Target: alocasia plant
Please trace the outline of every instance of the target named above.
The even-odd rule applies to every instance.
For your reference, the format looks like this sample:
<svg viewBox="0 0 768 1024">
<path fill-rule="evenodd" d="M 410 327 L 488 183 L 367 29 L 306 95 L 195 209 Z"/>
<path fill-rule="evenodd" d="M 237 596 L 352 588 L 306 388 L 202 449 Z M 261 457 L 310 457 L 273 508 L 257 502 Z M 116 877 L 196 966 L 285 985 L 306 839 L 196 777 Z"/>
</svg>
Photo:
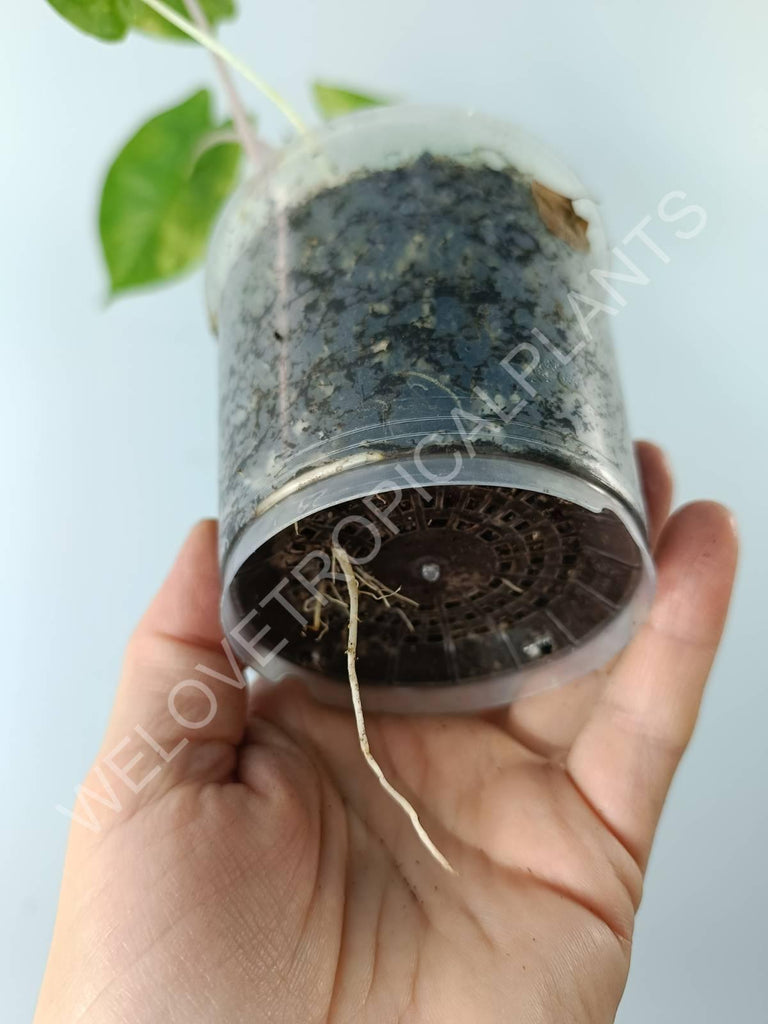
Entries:
<svg viewBox="0 0 768 1024">
<path fill-rule="evenodd" d="M 172 277 L 204 255 L 210 229 L 222 202 L 237 183 L 241 152 L 238 144 L 226 143 L 204 148 L 217 126 L 212 118 L 210 93 L 203 90 L 176 106 L 151 119 L 130 139 L 109 169 L 102 193 L 99 220 L 100 235 L 113 293 Z"/>
<path fill-rule="evenodd" d="M 216 118 L 209 90 L 200 90 L 166 110 L 157 113 L 131 136 L 107 171 L 100 202 L 99 230 L 112 296 L 139 287 L 167 281 L 198 264 L 204 256 L 212 227 L 222 206 L 237 185 L 242 168 L 242 147 L 253 157 L 259 151 L 254 142 L 253 120 L 244 112 L 219 55 L 217 65 L 232 105 L 233 122 Z M 235 0 L 47 0 L 55 10 L 80 30 L 105 42 L 117 42 L 133 30 L 170 40 L 188 40 L 191 35 L 212 45 L 211 27 L 236 15 Z M 361 108 L 379 105 L 388 101 L 320 81 L 312 83 L 313 97 L 320 116 L 327 120 Z M 288 105 L 263 83 L 262 91 L 289 112 Z"/>
<path fill-rule="evenodd" d="M 141 0 L 48 0 L 52 7 L 80 30 L 106 41 L 117 41 L 123 38 L 132 28 L 152 34 L 187 39 L 186 35 Z M 198 0 L 199 5 L 209 23 L 213 24 L 235 15 L 235 6 L 233 0 Z M 167 0 L 168 6 L 180 14 L 186 13 L 185 0 Z"/>
</svg>

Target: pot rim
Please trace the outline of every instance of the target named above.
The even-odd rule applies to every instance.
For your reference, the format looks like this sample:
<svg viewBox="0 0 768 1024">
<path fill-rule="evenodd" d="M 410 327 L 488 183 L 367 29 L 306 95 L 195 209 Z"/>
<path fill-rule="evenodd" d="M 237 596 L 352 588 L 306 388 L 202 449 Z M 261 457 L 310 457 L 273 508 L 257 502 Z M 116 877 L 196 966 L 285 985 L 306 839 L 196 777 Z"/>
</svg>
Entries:
<svg viewBox="0 0 768 1024">
<path fill-rule="evenodd" d="M 496 458 L 478 455 L 461 461 L 459 473 L 451 475 L 457 464 L 451 455 L 427 454 L 422 456 L 423 474 L 435 476 L 417 482 L 425 488 L 442 484 L 512 487 L 548 494 L 572 502 L 593 512 L 612 511 L 619 519 L 640 551 L 643 573 L 629 601 L 594 636 L 579 645 L 519 669 L 492 674 L 470 682 L 437 687 L 415 684 L 399 687 L 360 686 L 364 709 L 396 713 L 465 713 L 497 706 L 567 683 L 605 664 L 624 647 L 649 612 L 655 589 L 655 570 L 644 526 L 626 504 L 599 485 L 565 470 L 514 457 Z M 284 528 L 318 511 L 393 488 L 381 487 L 401 459 L 382 456 L 352 467 L 332 462 L 322 476 L 313 480 L 301 477 L 275 502 L 243 529 L 228 553 L 222 569 L 221 619 L 226 637 L 233 639 L 237 655 L 243 659 L 242 646 L 232 632 L 243 622 L 234 605 L 231 585 L 244 562 Z M 257 673 L 275 684 L 289 677 L 302 681 L 314 695 L 327 704 L 352 707 L 349 688 L 310 669 L 296 665 L 276 653 Z M 269 645 L 256 645 L 265 655 L 271 650 Z"/>
</svg>

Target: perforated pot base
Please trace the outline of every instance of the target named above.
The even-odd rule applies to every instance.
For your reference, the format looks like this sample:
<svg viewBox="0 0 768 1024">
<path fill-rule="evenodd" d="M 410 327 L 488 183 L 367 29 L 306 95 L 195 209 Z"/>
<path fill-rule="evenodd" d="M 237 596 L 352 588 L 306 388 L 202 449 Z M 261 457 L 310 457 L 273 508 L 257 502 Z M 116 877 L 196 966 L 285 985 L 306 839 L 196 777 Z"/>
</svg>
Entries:
<svg viewBox="0 0 768 1024">
<path fill-rule="evenodd" d="M 638 586 L 643 573 L 641 552 L 617 516 L 610 511 L 592 512 L 564 499 L 528 490 L 464 484 L 406 491 L 385 517 L 392 528 L 380 523 L 361 499 L 316 512 L 277 534 L 243 564 L 233 582 L 233 601 L 240 615 L 259 607 L 258 627 L 268 626 L 287 641 L 280 657 L 347 687 L 346 650 L 347 610 L 332 599 L 318 610 L 316 599 L 291 573 L 311 551 L 330 552 L 338 524 L 353 516 L 338 532 L 338 539 L 352 558 L 367 559 L 377 544 L 366 522 L 378 522 L 380 548 L 361 568 L 381 583 L 384 594 L 396 589 L 405 599 L 377 599 L 366 585 L 361 587 L 357 663 L 361 684 L 371 687 L 448 687 L 520 669 L 583 645 L 621 612 Z M 311 580 L 321 568 L 316 559 L 303 568 L 303 575 Z M 394 502 L 391 493 L 374 497 L 383 512 Z M 261 601 L 285 579 L 279 600 Z M 308 622 L 304 626 L 281 603 L 287 602 Z M 338 581 L 335 590 L 346 601 L 345 583 Z M 324 593 L 334 596 L 328 582 Z"/>
</svg>

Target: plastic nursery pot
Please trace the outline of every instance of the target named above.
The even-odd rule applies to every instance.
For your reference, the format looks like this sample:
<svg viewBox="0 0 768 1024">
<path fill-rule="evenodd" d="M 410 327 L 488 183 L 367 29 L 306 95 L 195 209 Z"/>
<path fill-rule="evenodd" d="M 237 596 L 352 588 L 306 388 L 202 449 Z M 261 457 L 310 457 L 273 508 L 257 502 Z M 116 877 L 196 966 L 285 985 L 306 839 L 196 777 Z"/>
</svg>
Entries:
<svg viewBox="0 0 768 1024">
<path fill-rule="evenodd" d="M 241 655 L 266 678 L 300 677 L 322 701 L 345 703 L 349 698 L 346 653 L 348 615 L 345 584 L 327 578 L 333 544 L 340 544 L 362 569 L 357 657 L 364 707 L 392 711 L 460 711 L 492 706 L 574 678 L 602 664 L 623 646 L 648 610 L 654 583 L 643 512 L 615 362 L 593 269 L 607 269 L 607 251 L 597 210 L 574 175 L 539 143 L 502 123 L 454 110 L 397 107 L 357 113 L 294 142 L 234 197 L 217 230 L 208 267 L 209 308 L 220 345 L 221 549 L 224 627 Z"/>
</svg>

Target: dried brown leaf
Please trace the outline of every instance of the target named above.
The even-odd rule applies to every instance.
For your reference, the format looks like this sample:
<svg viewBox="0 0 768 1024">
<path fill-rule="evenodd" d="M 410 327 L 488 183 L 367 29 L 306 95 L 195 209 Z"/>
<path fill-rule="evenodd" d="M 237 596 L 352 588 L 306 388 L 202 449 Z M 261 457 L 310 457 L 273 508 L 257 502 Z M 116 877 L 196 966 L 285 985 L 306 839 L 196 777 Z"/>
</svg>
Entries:
<svg viewBox="0 0 768 1024">
<path fill-rule="evenodd" d="M 547 229 L 577 251 L 589 251 L 589 245 L 587 237 L 588 221 L 575 212 L 572 200 L 533 180 L 531 188 L 533 197 L 540 215 Z"/>
</svg>

